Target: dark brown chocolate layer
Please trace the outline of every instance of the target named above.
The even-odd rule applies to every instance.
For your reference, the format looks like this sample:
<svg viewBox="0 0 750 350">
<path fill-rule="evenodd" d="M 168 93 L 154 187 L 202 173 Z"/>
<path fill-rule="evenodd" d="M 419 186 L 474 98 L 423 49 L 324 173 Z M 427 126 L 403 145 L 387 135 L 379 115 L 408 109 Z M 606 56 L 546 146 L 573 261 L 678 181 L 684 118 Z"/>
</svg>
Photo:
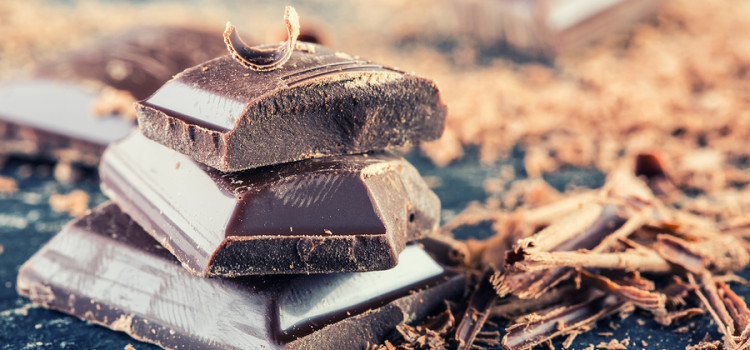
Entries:
<svg viewBox="0 0 750 350">
<path fill-rule="evenodd" d="M 183 153 L 198 161 L 223 171 L 234 171 L 324 156 L 360 153 L 436 139 L 443 132 L 446 110 L 435 83 L 427 79 L 362 60 L 312 44 L 305 44 L 306 51 L 296 50 L 282 68 L 267 72 L 257 72 L 246 68 L 227 55 L 186 70 L 168 82 L 152 96 L 136 105 L 141 131 L 148 137 Z"/>
<path fill-rule="evenodd" d="M 0 155 L 13 155 L 51 160 L 58 160 L 91 166 L 96 166 L 105 147 L 111 142 L 126 136 L 135 125 L 134 121 L 106 110 L 106 101 L 103 112 L 95 112 L 95 105 L 102 104 L 102 91 L 124 91 L 126 96 L 131 94 L 130 100 L 146 97 L 174 75 L 184 69 L 219 55 L 225 51 L 219 32 L 213 33 L 183 27 L 155 27 L 134 29 L 121 34 L 102 39 L 90 47 L 71 53 L 56 61 L 41 64 L 33 79 L 8 82 L 0 87 Z M 129 101 L 123 106 L 114 106 L 114 109 L 131 108 Z"/>
<path fill-rule="evenodd" d="M 193 161 L 188 157 L 154 142 L 137 133 L 111 145 L 103 156 L 100 171 L 102 190 L 175 255 L 192 273 L 203 276 L 229 276 L 277 273 L 323 273 L 388 269 L 396 265 L 398 255 L 408 241 L 419 239 L 436 228 L 439 220 L 440 202 L 412 166 L 402 158 L 386 153 L 321 158 L 231 173 L 225 173 Z"/>
<path fill-rule="evenodd" d="M 146 233 L 114 204 L 107 203 L 71 223 L 21 267 L 17 281 L 18 292 L 40 304 L 128 334 L 138 340 L 150 342 L 169 349 L 363 349 L 368 342 L 380 343 L 401 323 L 415 321 L 440 308 L 444 300 L 460 298 L 464 292 L 464 277 L 439 265 L 417 246 L 411 246 L 402 253 L 402 265 L 387 271 L 325 275 L 266 276 L 229 279 L 208 279 L 190 275 L 171 254 Z"/>
</svg>

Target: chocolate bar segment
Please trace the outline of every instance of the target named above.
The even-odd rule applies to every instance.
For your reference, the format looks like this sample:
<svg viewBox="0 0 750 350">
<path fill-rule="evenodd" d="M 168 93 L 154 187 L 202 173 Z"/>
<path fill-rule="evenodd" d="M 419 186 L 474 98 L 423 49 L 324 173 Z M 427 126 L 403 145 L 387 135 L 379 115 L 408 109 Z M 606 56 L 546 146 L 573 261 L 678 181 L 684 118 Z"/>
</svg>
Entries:
<svg viewBox="0 0 750 350">
<path fill-rule="evenodd" d="M 103 157 L 100 170 L 103 191 L 177 257 L 192 273 L 203 276 L 229 276 L 277 273 L 323 273 L 388 269 L 396 265 L 398 255 L 408 241 L 419 239 L 436 228 L 439 220 L 440 202 L 412 166 L 402 158 L 386 153 L 341 156 L 315 159 L 231 173 L 225 173 L 193 161 L 188 157 L 145 138 L 139 132 L 109 146 Z"/>
<path fill-rule="evenodd" d="M 144 27 L 102 39 L 92 46 L 71 53 L 56 61 L 41 64 L 30 79 L 7 82 L 0 87 L 0 154 L 23 156 L 29 158 L 55 160 L 91 166 L 96 166 L 105 147 L 113 141 L 124 137 L 135 127 L 134 120 L 122 116 L 132 109 L 132 101 L 148 96 L 175 74 L 188 67 L 220 55 L 224 51 L 219 32 L 214 34 L 196 29 L 177 27 Z"/>
<path fill-rule="evenodd" d="M 439 265 L 417 245 L 403 250 L 400 266 L 388 271 L 328 275 L 258 276 L 229 279 L 207 279 L 190 275 L 173 256 L 112 203 L 106 203 L 67 226 L 24 265 L 19 272 L 17 287 L 20 293 L 43 305 L 128 334 L 136 339 L 153 343 L 168 349 L 363 349 L 368 342 L 381 343 L 399 323 L 415 321 L 440 308 L 446 298 L 455 300 L 464 293 L 464 277 Z"/>
<path fill-rule="evenodd" d="M 430 80 L 307 43 L 305 51 L 296 50 L 282 68 L 267 72 L 256 72 L 244 67 L 229 56 L 220 57 L 184 71 L 168 82 L 150 97 L 136 104 L 139 125 L 143 134 L 200 162 L 223 171 L 234 171 L 325 156 L 360 153 L 436 139 L 443 131 L 446 110 L 435 83 Z"/>
</svg>

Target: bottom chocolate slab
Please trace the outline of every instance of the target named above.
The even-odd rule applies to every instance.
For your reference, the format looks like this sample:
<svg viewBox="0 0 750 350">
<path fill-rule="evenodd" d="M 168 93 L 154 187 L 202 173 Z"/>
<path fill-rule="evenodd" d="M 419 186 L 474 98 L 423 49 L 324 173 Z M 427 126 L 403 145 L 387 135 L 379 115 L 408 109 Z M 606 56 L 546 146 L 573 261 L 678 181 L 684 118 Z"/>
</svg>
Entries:
<svg viewBox="0 0 750 350">
<path fill-rule="evenodd" d="M 24 265 L 19 272 L 17 287 L 20 293 L 43 305 L 128 334 L 136 339 L 154 343 L 168 349 L 314 349 L 362 349 L 369 343 L 380 342 L 392 332 L 398 323 L 415 321 L 442 306 L 444 299 L 456 299 L 464 294 L 464 277 L 441 266 L 418 246 L 410 246 L 401 253 L 399 266 L 387 271 L 322 275 L 257 276 L 231 279 L 212 279 L 196 277 L 187 272 L 171 254 L 147 234 L 114 204 L 107 203 L 68 225 Z"/>
</svg>

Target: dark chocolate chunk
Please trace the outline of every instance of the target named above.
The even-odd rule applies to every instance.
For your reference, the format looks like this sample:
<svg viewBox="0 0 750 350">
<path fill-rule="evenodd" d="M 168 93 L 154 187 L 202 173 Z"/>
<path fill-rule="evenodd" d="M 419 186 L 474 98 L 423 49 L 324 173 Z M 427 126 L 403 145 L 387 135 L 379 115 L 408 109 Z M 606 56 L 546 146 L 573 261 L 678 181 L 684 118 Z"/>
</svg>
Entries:
<svg viewBox="0 0 750 350">
<path fill-rule="evenodd" d="M 244 67 L 230 56 L 223 56 L 182 72 L 147 99 L 136 104 L 139 125 L 143 134 L 198 161 L 223 171 L 234 171 L 324 156 L 367 152 L 436 139 L 443 131 L 446 110 L 435 83 L 427 79 L 359 59 L 306 42 L 304 50 L 296 50 L 282 68 L 267 72 L 256 72 Z"/>
<path fill-rule="evenodd" d="M 442 308 L 445 299 L 458 299 L 464 294 L 464 277 L 438 264 L 419 246 L 410 246 L 401 253 L 401 261 L 395 269 L 384 271 L 322 275 L 255 276 L 230 279 L 207 279 L 190 275 L 171 254 L 146 233 L 114 204 L 106 203 L 67 226 L 24 265 L 19 272 L 17 286 L 20 293 L 40 304 L 128 334 L 136 339 L 153 343 L 168 349 L 361 349 L 369 343 L 380 343 L 401 323 L 414 322 Z"/>
<path fill-rule="evenodd" d="M 438 227 L 440 200 L 426 185 L 414 167 L 402 158 L 386 153 L 351 155 L 313 159 L 232 173 L 225 173 L 193 161 L 188 157 L 145 138 L 138 132 L 128 137 L 111 145 L 104 154 L 100 168 L 103 191 L 177 257 L 194 274 L 205 276 L 228 276 L 277 273 L 322 273 L 387 269 L 396 265 L 398 254 L 408 241 L 419 239 Z"/>
<path fill-rule="evenodd" d="M 130 30 L 124 33 L 102 39 L 92 46 L 71 53 L 56 61 L 41 64 L 31 79 L 7 82 L 0 87 L 0 154 L 15 155 L 96 166 L 106 145 L 127 135 L 134 126 L 132 103 L 136 100 L 147 97 L 175 74 L 186 68 L 220 55 L 225 51 L 219 35 L 199 30 L 179 27 L 149 27 Z M 133 115 L 130 119 L 122 117 L 128 113 Z"/>
</svg>

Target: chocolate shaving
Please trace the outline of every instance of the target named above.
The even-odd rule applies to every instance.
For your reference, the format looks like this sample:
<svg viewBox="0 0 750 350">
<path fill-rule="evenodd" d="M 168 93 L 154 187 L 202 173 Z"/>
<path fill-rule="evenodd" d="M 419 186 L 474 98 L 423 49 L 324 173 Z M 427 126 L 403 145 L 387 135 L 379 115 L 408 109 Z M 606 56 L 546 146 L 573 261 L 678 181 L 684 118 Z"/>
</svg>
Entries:
<svg viewBox="0 0 750 350">
<path fill-rule="evenodd" d="M 591 253 L 587 251 L 561 252 L 540 252 L 526 255 L 523 260 L 515 263 L 508 268 L 514 271 L 531 271 L 559 267 L 596 268 L 633 270 L 637 269 L 644 272 L 654 272 L 663 273 L 668 272 L 673 268 L 665 259 L 651 251 L 633 250 L 629 250 L 624 252 L 610 253 Z"/>
<path fill-rule="evenodd" d="M 661 325 L 668 326 L 686 319 L 696 315 L 702 314 L 705 312 L 699 308 L 689 308 L 683 310 L 675 311 L 657 315 L 654 318 L 655 321 Z"/>
<path fill-rule="evenodd" d="M 297 39 L 300 32 L 299 18 L 295 9 L 290 6 L 286 6 L 284 20 L 286 24 L 288 36 L 287 40 L 276 47 L 252 47 L 246 44 L 240 37 L 234 26 L 228 21 L 223 35 L 227 48 L 234 59 L 244 66 L 255 71 L 272 71 L 280 68 L 288 61 L 296 47 Z"/>
<path fill-rule="evenodd" d="M 627 339 L 623 340 L 622 342 L 616 339 L 613 339 L 608 342 L 602 342 L 596 346 L 596 349 L 615 350 L 627 350 L 627 345 L 629 344 L 629 340 Z"/>
<path fill-rule="evenodd" d="M 634 305 L 649 311 L 657 315 L 666 313 L 665 305 L 666 301 L 666 296 L 660 293 L 647 291 L 631 286 L 626 286 L 619 284 L 612 280 L 603 276 L 593 274 L 585 270 L 581 270 L 580 273 L 584 282 L 606 292 L 610 293 L 630 302 Z"/>
<path fill-rule="evenodd" d="M 733 236 L 717 234 L 693 243 L 674 236 L 661 234 L 657 236 L 657 241 L 654 245 L 654 249 L 665 259 L 684 268 L 693 274 L 700 274 L 705 269 L 717 272 L 723 272 L 740 269 L 747 265 L 750 260 L 750 255 L 742 241 Z"/>
<path fill-rule="evenodd" d="M 553 289 L 533 299 L 522 299 L 515 296 L 511 296 L 504 298 L 496 305 L 491 308 L 490 313 L 491 317 L 513 318 L 517 317 L 521 314 L 542 309 L 548 307 L 552 304 L 561 302 L 567 296 L 572 295 L 577 288 L 568 285 Z"/>
<path fill-rule="evenodd" d="M 492 269 L 488 269 L 484 274 L 472 294 L 465 312 L 456 330 L 455 339 L 458 343 L 457 350 L 466 350 L 471 348 L 477 335 L 481 330 L 490 313 L 490 309 L 492 305 L 497 298 L 497 296 L 490 281 L 490 277 L 495 273 Z"/>
<path fill-rule="evenodd" d="M 566 278 L 571 276 L 572 270 L 565 268 L 553 268 L 541 271 L 523 272 L 513 272 L 513 267 L 516 263 L 524 261 L 527 256 L 539 252 L 552 251 L 556 252 L 595 248 L 610 234 L 620 228 L 627 221 L 620 215 L 621 207 L 611 204 L 603 206 L 596 203 L 583 204 L 580 210 L 569 215 L 534 235 L 520 240 L 506 256 L 506 266 L 507 272 L 503 274 L 497 273 L 491 278 L 496 290 L 501 297 L 511 293 L 521 298 L 535 298 Z"/>
<path fill-rule="evenodd" d="M 545 342 L 558 336 L 574 332 L 582 327 L 593 325 L 596 321 L 614 313 L 622 308 L 626 303 L 613 296 L 600 293 L 592 293 L 585 301 L 572 305 L 565 303 L 540 314 L 533 313 L 521 318 L 514 324 L 506 329 L 506 334 L 501 341 L 505 349 L 516 350 L 528 349 L 534 346 Z"/>
<path fill-rule="evenodd" d="M 689 282 L 695 286 L 695 291 L 704 306 L 712 316 L 718 327 L 720 332 L 724 335 L 724 346 L 728 349 L 744 349 L 750 346 L 750 313 L 743 299 L 738 296 L 725 284 L 719 281 L 715 281 L 712 275 L 708 271 L 704 271 L 699 277 L 700 284 L 697 284 L 695 278 L 692 274 L 688 274 Z"/>
<path fill-rule="evenodd" d="M 449 305 L 448 304 L 446 310 L 436 316 L 427 318 L 423 324 L 415 326 L 404 324 L 398 325 L 394 334 L 382 344 L 372 344 L 366 349 L 371 350 L 428 350 L 447 349 L 449 346 L 446 339 L 449 332 L 454 329 L 455 323 L 455 319 Z"/>
<path fill-rule="evenodd" d="M 721 342 L 717 340 L 718 341 L 702 341 L 695 345 L 688 345 L 685 350 L 718 350 L 722 348 L 721 346 Z"/>
</svg>

